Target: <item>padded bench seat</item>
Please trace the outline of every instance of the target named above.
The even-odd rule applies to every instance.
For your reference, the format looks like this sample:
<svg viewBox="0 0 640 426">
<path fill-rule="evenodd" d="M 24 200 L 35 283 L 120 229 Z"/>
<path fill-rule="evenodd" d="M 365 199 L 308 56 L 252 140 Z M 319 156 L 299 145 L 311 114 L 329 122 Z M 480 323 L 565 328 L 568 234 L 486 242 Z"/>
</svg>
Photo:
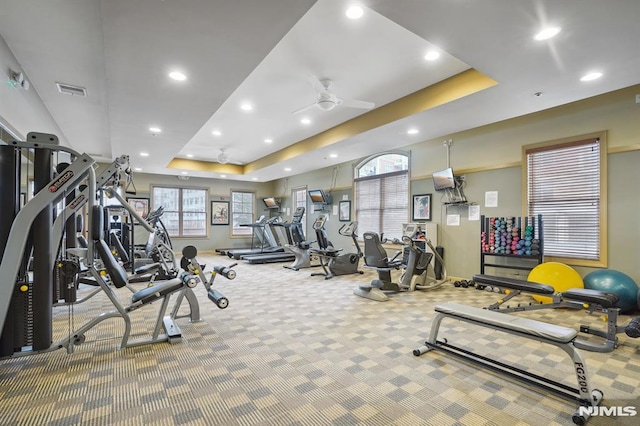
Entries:
<svg viewBox="0 0 640 426">
<path fill-rule="evenodd" d="M 151 263 L 139 267 L 135 269 L 135 274 L 138 275 L 147 274 L 155 271 L 159 269 L 161 264 L 157 263 Z"/>
<path fill-rule="evenodd" d="M 488 285 L 495 286 L 517 290 L 529 293 L 549 295 L 552 295 L 555 291 L 553 287 L 549 285 L 531 282 L 529 281 L 504 277 L 492 276 L 490 275 L 478 274 L 473 276 L 473 280 L 477 283 Z"/>
<path fill-rule="evenodd" d="M 615 307 L 619 299 L 616 294 L 603 292 L 598 290 L 577 288 L 565 291 L 561 293 L 562 297 L 566 299 L 575 300 L 592 304 L 596 304 L 606 309 Z"/>
<path fill-rule="evenodd" d="M 572 416 L 573 423 L 583 426 L 589 418 L 590 408 L 599 405 L 603 398 L 602 392 L 591 387 L 585 361 L 578 349 L 576 342 L 577 330 L 494 311 L 451 302 L 436 305 L 430 333 L 425 345 L 414 350 L 413 355 L 419 356 L 432 350 L 439 350 L 449 354 L 532 385 L 540 387 L 546 394 L 551 393 L 578 402 L 579 406 Z M 564 351 L 571 359 L 577 381 L 578 387 L 574 388 L 560 382 L 552 380 L 546 375 L 539 375 L 510 363 L 501 362 L 492 355 L 484 356 L 467 349 L 455 346 L 446 340 L 438 339 L 441 321 L 446 318 L 454 319 L 521 337 L 534 339 L 542 343 L 550 344 Z"/>
<path fill-rule="evenodd" d="M 144 304 L 150 303 L 161 298 L 166 295 L 181 289 L 184 285 L 182 280 L 179 278 L 175 278 L 170 280 L 154 284 L 153 286 L 142 289 L 133 294 L 131 300 L 133 304 L 140 302 Z"/>
<path fill-rule="evenodd" d="M 559 343 L 569 343 L 577 336 L 578 332 L 573 329 L 546 323 L 526 318 L 518 317 L 490 310 L 474 307 L 452 302 L 448 302 L 442 304 L 436 305 L 435 310 L 448 316 L 479 323 L 501 329 L 508 330 Z"/>
</svg>

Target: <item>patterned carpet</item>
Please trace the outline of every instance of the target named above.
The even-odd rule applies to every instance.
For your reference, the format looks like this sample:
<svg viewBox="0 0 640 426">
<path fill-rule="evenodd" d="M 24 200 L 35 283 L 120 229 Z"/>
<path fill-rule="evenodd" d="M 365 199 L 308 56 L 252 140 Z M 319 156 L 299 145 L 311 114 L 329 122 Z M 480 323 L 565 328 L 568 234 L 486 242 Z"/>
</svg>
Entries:
<svg viewBox="0 0 640 426">
<path fill-rule="evenodd" d="M 291 271 L 278 264 L 258 265 L 240 264 L 234 281 L 218 277 L 213 285 L 231 301 L 228 309 L 220 310 L 208 300 L 201 284 L 195 289 L 200 302 L 202 321 L 191 324 L 187 318 L 178 319 L 184 339 L 176 344 L 163 343 L 118 350 L 123 328 L 121 319 L 109 319 L 87 333 L 87 341 L 69 355 L 63 350 L 0 361 L 0 425 L 396 425 L 570 425 L 575 405 L 436 352 L 414 357 L 411 350 L 423 344 L 429 329 L 435 303 L 452 300 L 475 306 L 489 306 L 499 295 L 472 289 L 455 288 L 450 283 L 434 291 L 396 294 L 384 304 L 353 296 L 356 283 L 368 283 L 376 273 L 366 269 L 364 275 L 345 275 L 328 280 L 309 276 L 311 270 Z M 507 363 L 516 363 L 540 374 L 576 386 L 571 363 L 564 352 L 547 345 L 455 321 L 444 321 L 441 334 L 452 342 Z M 604 392 L 606 406 L 640 406 L 640 342 L 622 334 L 619 348 L 608 354 L 584 352 L 593 385 Z M 536 311 L 516 314 L 574 328 L 581 324 L 603 325 L 598 317 L 564 309 Z M 73 328 L 112 307 L 103 293 L 74 307 Z M 132 312 L 135 338 L 151 334 L 159 303 Z M 69 308 L 55 308 L 55 339 L 63 338 L 69 329 Z M 592 417 L 590 425 L 637 424 L 637 418 Z M 230 265 L 230 258 L 211 255 L 199 255 L 200 263 Z M 125 287 L 117 292 L 123 302 L 132 294 Z"/>
</svg>

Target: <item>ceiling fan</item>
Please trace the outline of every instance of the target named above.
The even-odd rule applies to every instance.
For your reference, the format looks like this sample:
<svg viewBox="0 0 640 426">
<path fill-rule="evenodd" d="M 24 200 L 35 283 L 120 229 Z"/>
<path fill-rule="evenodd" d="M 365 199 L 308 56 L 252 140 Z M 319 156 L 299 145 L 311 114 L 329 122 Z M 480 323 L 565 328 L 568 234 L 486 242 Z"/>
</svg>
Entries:
<svg viewBox="0 0 640 426">
<path fill-rule="evenodd" d="M 340 105 L 341 106 L 364 109 L 372 109 L 375 105 L 375 103 L 367 101 L 351 99 L 349 100 L 338 98 L 330 89 L 333 80 L 326 78 L 315 80 L 313 82 L 318 93 L 316 102 L 301 108 L 292 113 L 295 114 L 306 111 L 315 107 L 323 111 L 329 111 Z"/>
<path fill-rule="evenodd" d="M 218 154 L 216 158 L 216 161 L 220 164 L 226 164 L 243 165 L 244 163 L 240 161 L 236 161 L 232 160 L 230 155 L 226 150 L 225 148 L 220 148 L 220 152 Z"/>
</svg>

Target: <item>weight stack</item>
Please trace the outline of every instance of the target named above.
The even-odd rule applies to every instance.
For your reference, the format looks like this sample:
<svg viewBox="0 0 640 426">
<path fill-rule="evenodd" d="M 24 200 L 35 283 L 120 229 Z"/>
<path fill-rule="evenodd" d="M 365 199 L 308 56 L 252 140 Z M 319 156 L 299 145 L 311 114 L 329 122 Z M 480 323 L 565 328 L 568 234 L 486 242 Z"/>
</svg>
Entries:
<svg viewBox="0 0 640 426">
<path fill-rule="evenodd" d="M 435 257 L 434 271 L 436 279 L 438 280 L 442 279 L 443 264 L 442 263 L 438 257 Z M 440 258 L 444 259 L 444 248 L 441 246 L 436 246 L 436 251 Z"/>
</svg>

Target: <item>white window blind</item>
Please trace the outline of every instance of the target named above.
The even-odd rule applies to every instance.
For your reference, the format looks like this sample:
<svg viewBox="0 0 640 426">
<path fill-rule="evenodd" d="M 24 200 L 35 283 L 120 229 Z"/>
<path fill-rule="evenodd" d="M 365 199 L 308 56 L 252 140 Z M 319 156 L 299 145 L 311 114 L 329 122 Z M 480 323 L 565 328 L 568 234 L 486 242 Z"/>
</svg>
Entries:
<svg viewBox="0 0 640 426">
<path fill-rule="evenodd" d="M 528 215 L 542 215 L 544 224 L 544 251 L 546 256 L 592 260 L 600 260 L 601 168 L 600 139 L 590 139 L 572 143 L 527 150 Z"/>
<path fill-rule="evenodd" d="M 355 179 L 356 215 L 358 223 L 358 234 L 361 235 L 365 232 L 370 231 L 382 234 L 388 238 L 402 238 L 402 224 L 406 222 L 408 217 L 408 170 L 401 171 Z"/>
</svg>

